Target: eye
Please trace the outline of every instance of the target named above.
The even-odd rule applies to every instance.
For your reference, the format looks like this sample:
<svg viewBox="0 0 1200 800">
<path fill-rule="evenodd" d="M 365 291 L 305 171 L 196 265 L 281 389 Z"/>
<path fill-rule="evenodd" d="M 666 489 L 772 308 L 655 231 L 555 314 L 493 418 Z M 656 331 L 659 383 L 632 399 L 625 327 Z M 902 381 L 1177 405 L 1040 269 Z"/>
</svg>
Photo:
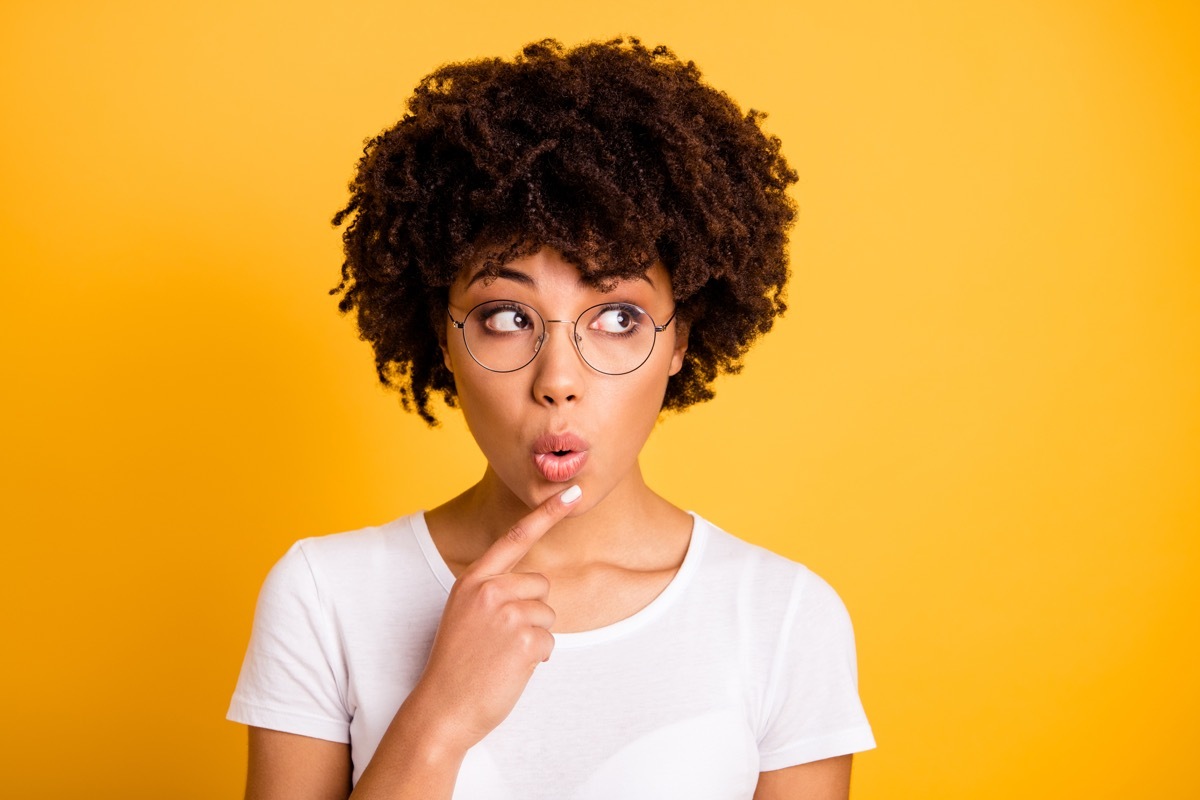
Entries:
<svg viewBox="0 0 1200 800">
<path fill-rule="evenodd" d="M 644 321 L 647 314 L 636 306 L 628 304 L 614 304 L 597 309 L 588 325 L 589 329 L 616 335 L 633 333 Z"/>
<path fill-rule="evenodd" d="M 501 305 L 503 306 L 489 307 L 480 309 L 478 316 L 481 323 L 489 332 L 502 333 L 512 333 L 530 331 L 533 327 L 533 323 L 528 313 L 520 307 L 511 305 Z"/>
</svg>

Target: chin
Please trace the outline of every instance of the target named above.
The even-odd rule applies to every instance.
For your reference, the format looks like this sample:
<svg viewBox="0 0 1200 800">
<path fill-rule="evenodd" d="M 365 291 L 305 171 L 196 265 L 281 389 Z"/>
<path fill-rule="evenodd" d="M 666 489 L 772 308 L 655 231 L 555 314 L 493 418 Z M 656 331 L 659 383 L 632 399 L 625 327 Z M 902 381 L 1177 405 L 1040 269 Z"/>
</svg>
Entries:
<svg viewBox="0 0 1200 800">
<path fill-rule="evenodd" d="M 597 490 L 590 488 L 591 484 L 586 479 L 578 478 L 569 481 L 558 483 L 550 483 L 539 480 L 537 485 L 529 489 L 527 493 L 518 494 L 531 510 L 536 508 L 549 499 L 560 494 L 573 485 L 579 485 L 583 490 L 583 496 L 573 504 L 568 512 L 566 517 L 578 517 L 586 513 L 594 507 L 600 498 L 594 495 Z"/>
</svg>

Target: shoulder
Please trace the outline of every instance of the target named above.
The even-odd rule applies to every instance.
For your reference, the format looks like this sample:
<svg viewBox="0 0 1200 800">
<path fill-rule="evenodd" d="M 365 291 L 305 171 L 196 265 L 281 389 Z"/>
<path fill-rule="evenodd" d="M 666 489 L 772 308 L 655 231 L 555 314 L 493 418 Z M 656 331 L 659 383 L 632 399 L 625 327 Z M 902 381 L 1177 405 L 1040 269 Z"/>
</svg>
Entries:
<svg viewBox="0 0 1200 800">
<path fill-rule="evenodd" d="M 419 550 L 419 532 L 424 526 L 421 511 L 380 525 L 342 532 L 312 536 L 300 539 L 294 543 L 285 557 L 301 558 L 313 564 L 335 569 L 345 565 L 360 567 L 362 563 L 396 556 Z"/>
<path fill-rule="evenodd" d="M 794 591 L 826 592 L 832 590 L 824 580 L 805 565 L 728 532 L 698 515 L 693 515 L 695 520 L 695 532 L 701 536 L 703 568 L 710 574 L 753 584 L 770 592 L 782 591 L 790 595 Z"/>
<path fill-rule="evenodd" d="M 707 585 L 723 585 L 725 591 L 735 591 L 739 605 L 754 610 L 756 615 L 764 615 L 793 624 L 805 618 L 837 627 L 848 625 L 848 614 L 840 596 L 826 580 L 803 564 L 733 535 L 696 515 L 696 529 L 703 537 L 703 555 L 698 577 Z"/>
<path fill-rule="evenodd" d="M 307 587 L 321 595 L 344 586 L 360 585 L 389 576 L 399 578 L 408 570 L 428 571 L 420 540 L 420 531 L 424 528 L 421 513 L 415 513 L 384 524 L 351 531 L 302 538 L 294 543 L 273 566 L 264 585 L 273 588 Z"/>
</svg>

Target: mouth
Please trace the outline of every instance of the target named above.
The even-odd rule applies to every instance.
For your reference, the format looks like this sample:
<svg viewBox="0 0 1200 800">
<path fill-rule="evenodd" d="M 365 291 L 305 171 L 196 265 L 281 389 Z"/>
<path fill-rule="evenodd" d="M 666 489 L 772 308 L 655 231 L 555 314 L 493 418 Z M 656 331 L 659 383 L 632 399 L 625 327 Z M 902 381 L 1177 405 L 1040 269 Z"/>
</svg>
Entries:
<svg viewBox="0 0 1200 800">
<path fill-rule="evenodd" d="M 589 444 L 579 437 L 569 433 L 561 434 L 545 434 L 536 439 L 532 448 L 532 458 L 537 469 L 546 480 L 553 482 L 563 482 L 570 481 L 583 469 L 588 457 Z"/>
</svg>

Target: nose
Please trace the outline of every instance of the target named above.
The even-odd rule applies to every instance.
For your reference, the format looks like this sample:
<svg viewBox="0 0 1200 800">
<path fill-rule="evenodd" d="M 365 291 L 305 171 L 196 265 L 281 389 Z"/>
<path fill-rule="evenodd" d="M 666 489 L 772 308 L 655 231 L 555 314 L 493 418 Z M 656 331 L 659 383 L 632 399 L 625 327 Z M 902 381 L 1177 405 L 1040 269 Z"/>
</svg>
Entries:
<svg viewBox="0 0 1200 800">
<path fill-rule="evenodd" d="M 534 371 L 532 392 L 536 401 L 546 405 L 572 404 L 580 399 L 587 368 L 572 340 L 575 335 L 574 321 L 547 320 L 544 337 L 537 356 L 530 366 Z"/>
</svg>

